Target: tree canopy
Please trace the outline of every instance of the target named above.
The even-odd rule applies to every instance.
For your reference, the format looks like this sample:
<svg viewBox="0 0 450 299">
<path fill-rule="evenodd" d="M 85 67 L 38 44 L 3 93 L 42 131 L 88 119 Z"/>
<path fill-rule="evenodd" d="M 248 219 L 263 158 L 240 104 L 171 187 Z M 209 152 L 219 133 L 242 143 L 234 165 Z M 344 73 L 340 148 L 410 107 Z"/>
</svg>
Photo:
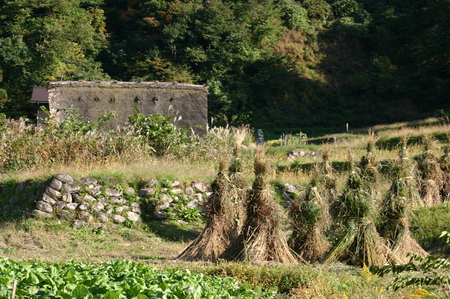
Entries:
<svg viewBox="0 0 450 299">
<path fill-rule="evenodd" d="M 0 67 L 4 78 L 0 85 L 0 110 L 9 116 L 32 115 L 29 102 L 32 87 L 42 85 L 47 81 L 70 80 L 174 81 L 209 85 L 209 112 L 214 125 L 247 123 L 275 135 L 287 131 L 308 131 L 312 134 L 342 130 L 347 122 L 354 127 L 423 118 L 433 114 L 436 109 L 450 109 L 447 99 L 450 89 L 450 40 L 450 3 L 446 0 L 273 0 L 269 1 L 255 0 L 242 1 L 230 0 L 67 0 L 12 0 L 0 2 Z"/>
</svg>

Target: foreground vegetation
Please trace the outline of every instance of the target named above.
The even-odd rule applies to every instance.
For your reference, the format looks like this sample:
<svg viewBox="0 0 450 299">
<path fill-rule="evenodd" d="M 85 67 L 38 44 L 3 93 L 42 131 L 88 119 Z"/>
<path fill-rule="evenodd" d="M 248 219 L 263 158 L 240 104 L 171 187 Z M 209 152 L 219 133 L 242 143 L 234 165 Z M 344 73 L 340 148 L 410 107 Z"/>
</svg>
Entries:
<svg viewBox="0 0 450 299">
<path fill-rule="evenodd" d="M 21 298 L 35 296 L 49 298 L 136 298 L 140 299 L 149 298 L 228 298 L 232 297 L 249 298 L 261 298 L 270 297 L 270 293 L 265 294 L 239 284 L 237 280 L 230 278 L 209 277 L 201 274 L 193 274 L 188 271 L 172 270 L 161 272 L 156 268 L 121 260 L 102 263 L 98 265 L 89 265 L 73 261 L 63 265 L 59 264 L 49 264 L 38 262 L 16 262 L 5 259 L 0 260 L 2 275 L 0 298 L 9 298 L 13 294 Z"/>
<path fill-rule="evenodd" d="M 437 259 L 413 259 L 407 268 L 373 268 L 371 263 L 363 263 L 356 259 L 358 267 L 346 265 L 354 260 L 329 259 L 324 265 L 320 257 L 316 263 L 286 264 L 265 260 L 246 262 L 238 262 L 218 259 L 213 262 L 197 261 L 187 262 L 175 258 L 201 234 L 206 220 L 189 222 L 177 220 L 152 221 L 135 224 L 113 224 L 104 228 L 85 227 L 77 229 L 71 228 L 68 222 L 17 217 L 3 214 L 0 232 L 0 256 L 12 259 L 3 261 L 12 267 L 40 268 L 41 274 L 27 277 L 9 276 L 4 282 L 9 286 L 5 296 L 10 296 L 15 279 L 21 287 L 24 280 L 36 285 L 43 281 L 42 289 L 48 286 L 46 275 L 75 268 L 94 269 L 92 265 L 103 267 L 124 265 L 130 269 L 143 269 L 149 274 L 155 266 L 158 271 L 202 284 L 210 281 L 209 276 L 232 277 L 242 282 L 235 290 L 242 290 L 241 296 L 260 294 L 266 296 L 309 298 L 325 297 L 330 298 L 410 298 L 443 297 L 448 295 L 448 270 L 446 261 Z M 253 170 L 254 148 L 252 134 L 248 127 L 238 128 L 214 128 L 205 136 L 188 136 L 164 119 L 134 116 L 135 121 L 124 134 L 99 131 L 95 125 L 78 121 L 75 115 L 62 124 L 50 123 L 39 129 L 24 123 L 7 120 L 3 121 L 1 145 L 4 150 L 0 155 L 2 163 L 0 204 L 5 205 L 4 196 L 13 194 L 24 180 L 46 181 L 53 173 L 69 173 L 75 177 L 90 176 L 115 176 L 130 184 L 151 178 L 188 182 L 196 180 L 212 183 L 216 180 L 221 159 L 235 155 L 237 138 L 242 145 L 239 149 L 242 179 L 249 185 L 254 179 Z M 448 126 L 439 122 L 424 127 L 406 127 L 400 131 L 396 126 L 379 128 L 374 134 L 349 134 L 336 136 L 340 142 L 331 144 L 304 144 L 294 140 L 282 146 L 276 145 L 267 148 L 266 158 L 271 167 L 265 169 L 262 187 L 254 185 L 253 189 L 261 188 L 266 203 L 270 201 L 269 193 L 278 204 L 310 202 L 315 204 L 314 180 L 318 167 L 328 161 L 333 173 L 337 192 L 348 195 L 348 179 L 352 164 L 348 153 L 353 154 L 353 161 L 379 161 L 379 178 L 369 184 L 377 193 L 362 192 L 376 198 L 393 190 L 390 170 L 399 157 L 399 140 L 411 140 L 400 144 L 407 147 L 407 160 L 423 166 L 423 156 L 432 149 L 435 158 L 445 157 Z M 439 237 L 448 227 L 449 206 L 446 199 L 431 206 L 424 203 L 411 209 L 412 215 L 407 218 L 412 237 L 429 253 L 446 257 L 448 245 Z M 337 209 L 343 213 L 340 219 L 365 218 L 377 225 L 386 221 L 377 211 L 380 206 L 370 207 L 369 214 L 349 214 L 349 209 Z M 335 221 L 332 228 L 323 232 L 327 242 L 336 245 L 349 224 L 343 221 L 341 226 Z M 95 290 L 87 278 L 75 285 L 52 287 L 68 294 L 76 290 L 82 295 Z M 287 210 L 283 208 L 281 228 L 283 238 L 291 239 L 293 227 Z M 119 292 L 125 292 L 123 280 L 103 288 L 105 294 L 119 298 Z M 301 186 L 306 192 L 286 198 L 285 183 Z M 415 277 L 427 277 L 422 262 L 436 270 L 432 279 L 411 279 Z M 176 283 L 181 297 L 186 292 L 199 290 L 194 284 L 192 288 Z M 300 150 L 306 154 L 292 158 L 287 153 Z M 409 283 L 396 279 L 401 271 Z M 165 130 L 159 130 L 146 124 L 157 123 Z M 201 273 L 206 276 L 188 275 L 186 268 L 192 273 Z M 44 290 L 36 289 L 37 295 L 44 296 Z M 153 134 L 145 134 L 145 128 L 151 128 Z M 374 146 L 367 155 L 372 140 Z M 266 178 L 271 180 L 266 188 Z M 305 205 L 300 207 L 306 208 L 315 206 Z M 431 137 L 433 142 L 426 146 Z M 417 184 L 415 191 L 420 192 Z M 339 195 L 336 200 L 344 198 Z"/>
<path fill-rule="evenodd" d="M 325 265 L 315 264 L 297 265 L 236 263 L 223 261 L 215 263 L 185 262 L 174 259 L 197 235 L 204 224 L 169 222 L 155 223 L 129 228 L 121 226 L 107 228 L 101 232 L 93 228 L 76 229 L 70 228 L 69 223 L 57 223 L 32 219 L 2 223 L 0 234 L 0 256 L 11 260 L 2 262 L 16 265 L 14 269 L 28 269 L 16 273 L 7 271 L 2 282 L 8 285 L 3 298 L 10 298 L 14 279 L 23 279 L 28 287 L 56 284 L 58 279 L 49 281 L 48 275 L 55 275 L 56 270 L 65 271 L 75 264 L 82 265 L 86 272 L 79 272 L 80 277 L 84 277 L 85 281 L 77 281 L 78 285 L 83 285 L 88 289 L 92 286 L 89 277 L 101 278 L 104 274 L 96 274 L 90 270 L 99 265 L 111 265 L 123 263 L 129 268 L 140 267 L 146 269 L 158 268 L 160 272 L 180 273 L 188 282 L 192 280 L 185 270 L 207 276 L 232 277 L 257 290 L 262 287 L 265 293 L 277 292 L 279 297 L 304 298 L 316 298 L 321 296 L 328 298 L 402 298 L 420 293 L 444 297 L 447 292 L 439 287 L 427 287 L 411 286 L 395 290 L 390 288 L 390 284 L 395 275 L 389 274 L 383 277 L 370 273 L 367 267 L 354 267 L 339 263 Z M 103 290 L 118 291 L 122 290 L 118 285 L 126 281 L 117 279 L 114 283 L 107 284 L 112 288 Z M 125 268 L 116 274 L 132 276 L 135 272 L 128 273 Z M 35 277 L 32 273 L 34 265 L 40 265 Z M 138 266 L 133 263 L 147 266 Z"/>
</svg>

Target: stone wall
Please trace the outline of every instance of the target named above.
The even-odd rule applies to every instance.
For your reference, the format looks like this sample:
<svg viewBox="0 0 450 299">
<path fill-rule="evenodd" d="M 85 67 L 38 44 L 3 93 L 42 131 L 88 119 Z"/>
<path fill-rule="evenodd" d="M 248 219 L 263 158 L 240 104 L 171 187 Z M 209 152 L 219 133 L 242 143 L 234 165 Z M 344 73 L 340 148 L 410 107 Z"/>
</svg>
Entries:
<svg viewBox="0 0 450 299">
<path fill-rule="evenodd" d="M 114 184 L 114 178 L 105 178 L 101 180 L 90 177 L 85 177 L 75 181 L 69 174 L 54 174 L 42 187 L 42 192 L 37 195 L 34 206 L 31 210 L 31 215 L 48 219 L 68 219 L 74 227 L 91 226 L 97 227 L 104 226 L 110 223 L 123 223 L 127 221 L 132 223 L 144 220 L 162 220 L 168 218 L 184 218 L 183 214 L 177 215 L 178 211 L 192 210 L 190 214 L 201 211 L 208 195 L 207 186 L 201 182 L 191 182 L 186 186 L 177 181 L 169 181 L 159 182 L 155 179 L 151 179 L 141 182 L 139 188 L 128 187 L 124 188 L 120 186 L 110 187 Z"/>
<path fill-rule="evenodd" d="M 62 219 L 68 220 L 75 227 L 87 226 L 100 227 L 115 223 L 132 223 L 142 221 L 159 221 L 168 219 L 192 221 L 192 215 L 200 217 L 205 210 L 205 205 L 210 193 L 208 184 L 198 181 L 185 183 L 164 179 L 159 181 L 155 179 L 149 179 L 136 182 L 122 182 L 119 178 L 111 177 L 98 178 L 88 177 L 76 179 L 67 174 L 56 174 L 46 181 L 36 181 L 28 180 L 23 182 L 0 185 L 0 218 L 20 218 L 25 215 L 58 221 Z M 291 201 L 299 196 L 304 196 L 305 187 L 286 184 L 274 189 L 280 195 L 285 207 L 289 206 Z"/>
</svg>

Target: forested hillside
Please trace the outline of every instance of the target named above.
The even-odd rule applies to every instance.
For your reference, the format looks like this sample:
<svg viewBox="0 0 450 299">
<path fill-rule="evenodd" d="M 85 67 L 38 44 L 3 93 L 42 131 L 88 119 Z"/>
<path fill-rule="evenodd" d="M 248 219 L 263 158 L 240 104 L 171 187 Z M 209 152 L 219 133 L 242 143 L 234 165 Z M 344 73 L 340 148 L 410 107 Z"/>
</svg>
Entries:
<svg viewBox="0 0 450 299">
<path fill-rule="evenodd" d="M 446 0 L 276 0 L 269 1 L 195 0 L 5 0 L 0 2 L 0 109 L 7 117 L 32 116 L 35 110 L 29 103 L 33 86 L 42 86 L 46 81 L 67 80 L 172 81 L 209 85 L 209 111 L 214 125 L 249 123 L 272 134 L 303 131 L 311 135 L 344 129 L 347 122 L 353 127 L 428 117 L 438 110 L 450 108 L 450 2 Z"/>
</svg>

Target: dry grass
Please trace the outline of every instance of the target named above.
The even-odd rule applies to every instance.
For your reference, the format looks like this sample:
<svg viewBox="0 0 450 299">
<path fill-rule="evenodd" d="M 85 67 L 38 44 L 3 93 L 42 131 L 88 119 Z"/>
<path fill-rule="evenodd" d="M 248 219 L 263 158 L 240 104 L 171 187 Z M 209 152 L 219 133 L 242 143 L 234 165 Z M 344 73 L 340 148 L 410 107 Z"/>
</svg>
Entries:
<svg viewBox="0 0 450 299">
<path fill-rule="evenodd" d="M 448 132 L 450 129 L 450 124 L 439 124 L 435 118 L 430 118 L 414 125 L 414 123 L 399 123 L 383 126 L 384 125 L 375 126 L 371 129 L 376 133 L 378 137 L 396 137 L 403 138 L 411 136 L 424 136 L 436 133 L 437 132 Z M 428 125 L 423 126 L 427 123 Z"/>
<path fill-rule="evenodd" d="M 414 164 L 408 159 L 404 159 L 405 152 L 401 149 L 398 160 L 394 161 L 392 166 L 393 172 L 392 183 L 381 204 L 382 215 L 386 218 L 384 224 L 381 229 L 383 237 L 388 240 L 391 249 L 401 262 L 405 263 L 409 261 L 408 255 L 413 252 L 423 257 L 429 255 L 425 251 L 411 235 L 409 221 L 412 216 L 412 209 L 420 204 L 420 198 L 416 182 L 416 174 Z"/>
</svg>

